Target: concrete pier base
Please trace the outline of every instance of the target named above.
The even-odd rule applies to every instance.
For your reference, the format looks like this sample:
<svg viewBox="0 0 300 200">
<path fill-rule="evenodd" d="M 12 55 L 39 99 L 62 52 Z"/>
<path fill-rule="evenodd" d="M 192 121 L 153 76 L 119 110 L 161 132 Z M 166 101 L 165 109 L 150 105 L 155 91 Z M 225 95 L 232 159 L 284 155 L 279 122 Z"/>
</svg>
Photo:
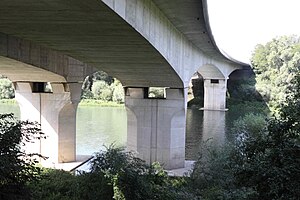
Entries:
<svg viewBox="0 0 300 200">
<path fill-rule="evenodd" d="M 128 150 L 137 152 L 139 157 L 144 160 L 149 164 L 156 161 L 163 165 L 164 169 L 175 169 L 184 167 L 185 155 L 185 126 L 186 122 L 185 118 L 186 108 L 184 93 L 184 89 L 166 89 L 166 99 L 155 99 L 147 98 L 147 94 L 145 94 L 148 88 L 127 88 L 126 93 L 125 104 L 127 109 L 128 129 L 128 133 L 127 146 Z"/>
<path fill-rule="evenodd" d="M 227 83 L 226 79 L 205 79 L 204 82 L 204 110 L 226 110 L 226 95 Z"/>
<path fill-rule="evenodd" d="M 26 145 L 26 151 L 33 153 L 39 153 L 44 156 L 49 157 L 46 161 L 41 160 L 41 163 L 46 166 L 55 163 L 70 162 L 76 160 L 76 111 L 80 98 L 80 96 L 81 84 L 77 83 L 68 84 L 66 83 L 51 83 L 52 91 L 44 91 L 43 83 L 22 82 L 15 82 L 15 96 L 20 108 L 21 116 L 21 120 L 35 121 L 41 124 L 42 131 L 46 134 L 47 138 L 34 142 L 36 143 Z"/>
</svg>

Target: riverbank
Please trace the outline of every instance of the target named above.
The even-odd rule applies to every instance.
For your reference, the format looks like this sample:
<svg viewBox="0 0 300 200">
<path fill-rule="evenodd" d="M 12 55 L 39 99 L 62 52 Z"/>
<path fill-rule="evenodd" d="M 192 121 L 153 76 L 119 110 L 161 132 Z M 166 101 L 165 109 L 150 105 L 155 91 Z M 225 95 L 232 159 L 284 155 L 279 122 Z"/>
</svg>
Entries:
<svg viewBox="0 0 300 200">
<path fill-rule="evenodd" d="M 88 99 L 82 99 L 79 104 L 81 106 L 93 106 L 110 107 L 123 107 L 125 106 L 124 103 L 110 102 L 105 102 L 100 100 Z"/>
<path fill-rule="evenodd" d="M 110 102 L 105 102 L 100 100 L 88 99 L 82 99 L 79 104 L 79 106 L 92 106 L 109 107 L 124 107 L 124 103 Z M 0 99 L 0 103 L 3 104 L 17 104 L 17 101 L 14 99 Z"/>
<path fill-rule="evenodd" d="M 3 104 L 17 104 L 17 101 L 14 99 L 0 99 L 0 103 Z"/>
</svg>

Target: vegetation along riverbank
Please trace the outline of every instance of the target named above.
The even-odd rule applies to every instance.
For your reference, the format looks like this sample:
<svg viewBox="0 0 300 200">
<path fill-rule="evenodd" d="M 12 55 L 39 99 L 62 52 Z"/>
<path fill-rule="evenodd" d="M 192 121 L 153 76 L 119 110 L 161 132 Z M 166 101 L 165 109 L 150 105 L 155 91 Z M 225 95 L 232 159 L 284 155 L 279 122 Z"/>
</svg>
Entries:
<svg viewBox="0 0 300 200">
<path fill-rule="evenodd" d="M 158 163 L 148 165 L 131 153 L 126 151 L 122 148 L 112 146 L 103 151 L 95 153 L 90 163 L 90 171 L 78 171 L 75 175 L 69 172 L 52 169 L 45 169 L 37 166 L 35 160 L 39 155 L 29 155 L 24 152 L 20 144 L 26 139 L 40 138 L 44 137 L 39 128 L 39 124 L 19 121 L 9 114 L 0 115 L 0 199 L 85 199 L 99 199 L 156 200 L 228 199 L 237 200 L 241 199 L 262 200 L 281 199 L 298 200 L 300 195 L 300 120 L 300 38 L 295 36 L 285 36 L 274 39 L 265 45 L 258 45 L 251 60 L 254 74 L 247 80 L 233 80 L 228 86 L 227 100 L 229 109 L 233 110 L 232 115 L 240 116 L 232 123 L 230 131 L 231 138 L 225 145 L 217 147 L 207 141 L 203 143 L 201 151 L 193 169 L 187 177 L 169 177 Z M 120 103 L 125 101 L 119 96 L 119 83 L 106 75 L 87 77 L 83 87 L 83 99 L 110 100 Z M 247 108 L 241 113 L 241 107 Z"/>
</svg>

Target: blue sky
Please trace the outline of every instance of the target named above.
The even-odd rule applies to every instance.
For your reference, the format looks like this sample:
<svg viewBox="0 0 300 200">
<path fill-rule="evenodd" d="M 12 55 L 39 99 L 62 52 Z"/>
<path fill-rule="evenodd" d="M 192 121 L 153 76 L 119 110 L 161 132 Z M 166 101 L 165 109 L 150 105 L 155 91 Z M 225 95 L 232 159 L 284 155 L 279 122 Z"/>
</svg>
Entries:
<svg viewBox="0 0 300 200">
<path fill-rule="evenodd" d="M 207 0 L 210 24 L 216 42 L 219 47 L 232 57 L 238 60 L 249 63 L 249 60 L 256 44 L 264 44 L 273 38 L 278 36 L 295 34 L 300 36 L 300 0 Z"/>
</svg>

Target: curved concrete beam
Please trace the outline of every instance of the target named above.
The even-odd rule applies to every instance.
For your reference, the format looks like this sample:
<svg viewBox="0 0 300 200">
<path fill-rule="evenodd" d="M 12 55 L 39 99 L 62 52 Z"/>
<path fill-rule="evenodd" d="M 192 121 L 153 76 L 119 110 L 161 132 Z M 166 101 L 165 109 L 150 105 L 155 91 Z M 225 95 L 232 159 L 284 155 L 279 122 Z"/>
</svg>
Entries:
<svg viewBox="0 0 300 200">
<path fill-rule="evenodd" d="M 9 78 L 12 82 L 58 82 L 63 83 L 67 81 L 64 77 L 54 73 L 25 63 L 12 59 L 6 57 L 0 56 L 0 74 L 5 76 Z"/>
<path fill-rule="evenodd" d="M 66 1 L 56 0 L 50 1 L 30 0 L 25 3 L 15 0 L 9 1 L 0 1 L 0 32 L 28 40 L 43 46 L 63 53 L 87 64 L 98 68 L 121 80 L 122 84 L 126 86 L 162 86 L 180 88 L 184 87 L 182 81 L 176 72 L 159 52 L 140 34 L 129 24 L 119 16 L 104 3 L 98 0 L 86 0 L 88 1 L 74 0 Z M 121 5 L 123 1 L 119 1 Z"/>
<path fill-rule="evenodd" d="M 223 74 L 216 66 L 212 65 L 205 65 L 200 68 L 199 67 L 198 73 L 200 73 L 203 78 L 206 79 L 224 79 L 228 78 L 223 75 Z"/>
<path fill-rule="evenodd" d="M 178 0 L 144 0 L 140 1 L 132 0 L 125 0 L 121 1 L 115 0 L 103 0 L 107 5 L 132 26 L 153 45 L 175 70 L 182 80 L 184 84 L 184 87 L 188 87 L 190 79 L 195 72 L 198 71 L 199 67 L 208 64 L 216 66 L 220 69 L 225 76 L 234 69 L 238 69 L 241 67 L 239 63 L 236 63 L 223 56 L 216 48 L 213 44 L 212 40 L 207 32 L 205 19 L 201 1 L 195 0 L 188 1 Z"/>
</svg>

